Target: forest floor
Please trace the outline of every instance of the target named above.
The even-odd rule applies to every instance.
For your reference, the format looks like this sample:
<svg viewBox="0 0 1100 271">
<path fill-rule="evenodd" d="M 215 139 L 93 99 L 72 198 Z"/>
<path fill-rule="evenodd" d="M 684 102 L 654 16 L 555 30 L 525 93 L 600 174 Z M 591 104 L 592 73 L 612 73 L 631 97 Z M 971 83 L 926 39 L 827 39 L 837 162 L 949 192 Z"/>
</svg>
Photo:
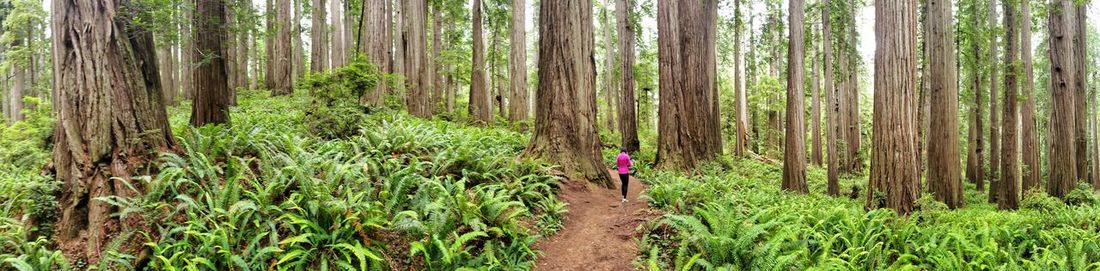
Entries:
<svg viewBox="0 0 1100 271">
<path fill-rule="evenodd" d="M 634 239 L 644 234 L 637 231 L 639 225 L 660 216 L 648 208 L 647 202 L 638 195 L 648 187 L 632 176 L 629 182 L 628 203 L 621 203 L 620 193 L 620 183 L 617 172 L 610 172 L 616 179 L 613 190 L 595 186 L 584 180 L 567 180 L 558 195 L 559 199 L 569 204 L 564 226 L 557 234 L 539 241 L 534 247 L 541 252 L 534 270 L 634 270 L 633 260 L 639 255 L 637 243 Z"/>
</svg>

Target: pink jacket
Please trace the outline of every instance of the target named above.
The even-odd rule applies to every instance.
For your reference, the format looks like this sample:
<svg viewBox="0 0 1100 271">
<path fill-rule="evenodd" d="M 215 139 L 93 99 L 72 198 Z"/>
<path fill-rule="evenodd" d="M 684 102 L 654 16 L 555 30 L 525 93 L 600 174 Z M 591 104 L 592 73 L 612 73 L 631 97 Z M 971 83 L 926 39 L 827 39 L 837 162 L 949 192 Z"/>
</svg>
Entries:
<svg viewBox="0 0 1100 271">
<path fill-rule="evenodd" d="M 630 174 L 630 167 L 632 166 L 632 162 L 630 157 L 627 153 L 623 152 L 618 155 L 617 160 L 618 174 Z"/>
</svg>

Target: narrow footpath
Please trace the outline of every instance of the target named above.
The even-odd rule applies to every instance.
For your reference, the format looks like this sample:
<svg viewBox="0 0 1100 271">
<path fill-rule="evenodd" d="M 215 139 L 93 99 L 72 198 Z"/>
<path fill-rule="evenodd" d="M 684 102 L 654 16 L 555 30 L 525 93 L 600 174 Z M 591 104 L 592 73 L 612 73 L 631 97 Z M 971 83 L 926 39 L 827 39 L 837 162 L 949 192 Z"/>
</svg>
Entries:
<svg viewBox="0 0 1100 271">
<path fill-rule="evenodd" d="M 558 195 L 559 199 L 569 204 L 564 226 L 558 233 L 536 243 L 535 248 L 542 252 L 533 270 L 635 270 L 632 262 L 639 254 L 634 238 L 641 235 L 636 230 L 637 226 L 657 216 L 647 208 L 647 203 L 639 196 L 646 186 L 633 177 L 630 177 L 628 197 L 629 202 L 625 204 L 621 203 L 618 175 L 613 171 L 609 171 L 615 178 L 615 189 L 606 189 L 591 185 L 586 181 L 569 180 L 564 183 Z"/>
</svg>

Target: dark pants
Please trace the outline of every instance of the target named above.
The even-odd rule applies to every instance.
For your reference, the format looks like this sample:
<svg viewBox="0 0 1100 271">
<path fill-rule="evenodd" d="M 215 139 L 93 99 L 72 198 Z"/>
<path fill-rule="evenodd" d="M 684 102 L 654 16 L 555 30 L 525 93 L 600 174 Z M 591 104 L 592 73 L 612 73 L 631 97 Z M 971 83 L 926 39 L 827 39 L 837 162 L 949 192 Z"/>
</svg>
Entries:
<svg viewBox="0 0 1100 271">
<path fill-rule="evenodd" d="M 627 198 L 629 180 L 630 174 L 619 174 L 621 181 L 621 190 L 622 196 L 625 200 L 626 196 Z"/>
</svg>

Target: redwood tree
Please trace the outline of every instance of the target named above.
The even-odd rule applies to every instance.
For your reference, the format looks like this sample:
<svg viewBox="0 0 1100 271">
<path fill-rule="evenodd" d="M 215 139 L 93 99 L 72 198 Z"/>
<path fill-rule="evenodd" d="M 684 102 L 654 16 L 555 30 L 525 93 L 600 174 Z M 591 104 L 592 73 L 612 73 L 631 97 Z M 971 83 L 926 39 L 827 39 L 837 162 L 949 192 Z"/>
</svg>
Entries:
<svg viewBox="0 0 1100 271">
<path fill-rule="evenodd" d="M 229 85 L 227 63 L 225 56 L 227 50 L 223 43 L 227 36 L 226 13 L 226 6 L 224 0 L 197 0 L 196 5 L 196 11 L 193 15 L 192 22 L 193 28 L 203 35 L 193 36 L 197 52 L 193 56 L 192 60 L 197 66 L 193 73 L 195 91 L 190 122 L 192 126 L 198 127 L 207 124 L 229 123 Z"/>
<path fill-rule="evenodd" d="M 405 72 L 407 96 L 406 102 L 410 113 L 415 116 L 425 118 L 430 118 L 432 114 L 432 109 L 430 102 L 431 74 L 427 59 L 427 28 L 427 17 L 428 11 L 427 0 L 407 0 L 402 4 L 406 6 L 405 17 L 406 38 L 405 57 Z"/>
<path fill-rule="evenodd" d="M 312 8 L 311 43 L 311 52 L 310 56 L 311 72 L 320 72 L 325 69 L 328 52 L 327 50 L 328 46 L 326 43 L 326 32 L 327 28 L 326 21 L 326 0 L 312 0 Z"/>
<path fill-rule="evenodd" d="M 928 188 L 935 198 L 953 209 L 961 207 L 964 203 L 962 186 L 960 180 L 958 137 L 959 122 L 958 117 L 959 94 L 957 80 L 958 76 L 952 8 L 952 4 L 947 1 L 934 0 L 928 2 L 928 9 L 925 35 L 929 59 L 926 82 L 929 93 L 930 121 L 927 144 L 927 159 L 928 167 L 927 176 Z"/>
<path fill-rule="evenodd" d="M 913 108 L 916 97 L 916 0 L 876 1 L 875 31 L 877 46 L 875 54 L 875 80 L 871 172 L 867 194 L 869 208 L 879 207 L 874 196 L 876 191 L 885 191 L 885 206 L 893 209 L 902 214 L 907 214 L 913 211 L 914 204 L 920 194 L 919 179 L 916 164 L 916 128 Z"/>
<path fill-rule="evenodd" d="M 388 40 L 377 38 L 382 36 L 390 30 L 386 28 L 385 20 L 389 19 L 382 9 L 378 8 L 387 0 L 367 0 L 363 2 L 362 10 L 362 18 L 359 23 L 358 40 L 358 52 L 362 53 L 377 69 L 383 70 L 388 63 L 388 51 L 389 47 Z M 364 93 L 360 99 L 361 104 L 373 106 L 381 106 L 383 103 L 383 97 L 386 90 L 386 84 L 378 84 L 373 90 L 369 90 Z"/>
<path fill-rule="evenodd" d="M 804 43 L 804 0 L 788 0 L 790 11 L 788 17 L 789 26 L 788 64 L 787 92 L 786 137 L 782 188 L 785 190 L 805 194 L 809 192 L 805 177 L 806 157 L 804 134 L 804 86 L 803 82 L 805 66 L 804 61 L 805 48 Z"/>
<path fill-rule="evenodd" d="M 823 70 L 824 76 L 824 80 L 823 84 L 826 98 L 826 135 L 827 167 L 827 194 L 834 196 L 839 195 L 839 171 L 840 161 L 838 157 L 838 149 L 837 142 L 839 134 L 837 99 L 834 82 L 833 60 L 832 33 L 830 6 L 830 0 L 824 0 L 822 10 L 823 58 L 824 66 Z"/>
<path fill-rule="evenodd" d="M 508 116 L 510 121 L 515 122 L 527 120 L 529 117 L 529 105 L 527 83 L 527 65 L 526 67 L 527 56 L 525 20 L 526 0 L 512 0 L 512 15 L 509 62 L 510 84 L 509 111 Z"/>
<path fill-rule="evenodd" d="M 998 112 L 998 100 L 997 96 L 999 91 L 998 75 L 999 65 L 990 65 L 989 75 L 990 81 L 989 89 L 990 93 L 989 110 L 989 147 L 990 152 L 989 159 L 989 190 L 988 199 L 990 203 L 997 202 L 998 196 L 998 185 L 1000 164 L 999 160 L 1001 157 L 1000 143 L 1001 137 L 999 136 L 1001 123 L 998 121 L 998 117 L 1001 112 Z M 988 12 L 988 26 L 991 28 L 997 26 L 996 0 L 989 0 L 987 8 Z M 997 63 L 998 47 L 997 39 L 991 37 L 989 40 L 989 63 Z"/>
<path fill-rule="evenodd" d="M 1050 174 L 1047 187 L 1048 194 L 1055 197 L 1064 197 L 1069 191 L 1073 189 L 1078 179 L 1076 166 L 1077 150 L 1075 146 L 1075 96 L 1074 81 L 1075 71 L 1073 53 L 1073 21 L 1074 13 L 1072 0 L 1054 0 L 1049 7 L 1048 22 L 1049 37 L 1050 79 L 1050 92 L 1052 96 L 1050 120 L 1051 134 L 1050 147 Z"/>
<path fill-rule="evenodd" d="M 1022 144 L 1023 178 L 1022 184 L 1024 192 L 1039 187 L 1041 174 L 1040 155 L 1038 141 L 1036 110 L 1035 106 L 1036 98 L 1033 92 L 1034 78 L 1031 38 L 1032 34 L 1031 30 L 1032 24 L 1031 20 L 1030 3 L 1025 1 L 1021 5 L 1021 28 L 1020 49 L 1022 57 L 1024 81 L 1020 86 L 1022 94 L 1026 99 L 1021 110 L 1022 125 L 1021 126 Z"/>
<path fill-rule="evenodd" d="M 1004 97 L 1003 110 L 1004 118 L 1002 143 L 1003 151 L 1003 159 L 1001 159 L 1001 181 L 996 187 L 998 191 L 998 209 L 1017 209 L 1019 205 L 1019 185 L 1017 181 L 1019 166 L 1017 148 L 1017 125 L 1018 117 L 1016 97 L 1017 93 L 1017 76 L 1018 71 L 1014 68 L 1019 57 L 1017 47 L 1018 41 L 1016 15 L 1016 4 L 1009 1 L 1003 1 L 1005 33 L 1005 54 L 1004 58 L 1005 64 Z"/>
<path fill-rule="evenodd" d="M 57 181 L 61 183 L 59 203 L 61 213 L 54 236 L 70 260 L 84 259 L 88 262 L 95 263 L 113 235 L 140 226 L 141 214 L 124 214 L 121 218 L 117 216 L 117 207 L 95 198 L 115 196 L 125 198 L 138 196 L 142 182 L 130 182 L 131 173 L 148 171 L 158 153 L 174 145 L 162 100 L 161 86 L 151 33 L 132 21 L 132 13 L 111 11 L 123 10 L 131 1 L 52 1 L 51 27 L 53 42 L 53 112 L 57 119 L 54 129 L 52 158 Z M 129 188 L 126 183 L 138 186 L 137 190 Z"/>
<path fill-rule="evenodd" d="M 290 95 L 293 90 L 293 75 L 291 66 L 293 58 L 292 45 L 292 30 L 290 10 L 291 6 L 291 0 L 277 0 L 278 4 L 275 8 L 277 13 L 275 22 L 277 25 L 276 36 L 273 42 L 271 65 L 271 71 L 273 83 L 272 94 L 277 96 L 280 95 Z"/>
<path fill-rule="evenodd" d="M 618 23 L 619 45 L 619 49 L 621 69 L 620 75 L 622 89 L 620 94 L 619 113 L 619 126 L 622 140 L 621 145 L 629 152 L 637 152 L 640 148 L 640 144 L 637 131 L 637 119 L 635 109 L 635 83 L 634 76 L 635 54 L 635 34 L 634 25 L 630 17 L 633 9 L 633 0 L 618 0 L 616 4 L 616 10 Z"/>
<path fill-rule="evenodd" d="M 748 151 L 748 116 L 747 95 L 742 83 L 744 75 L 743 58 L 741 54 L 743 46 L 742 41 L 743 36 L 744 20 L 741 5 L 743 0 L 734 0 L 734 7 L 735 11 L 734 24 L 735 29 L 734 38 L 735 42 L 734 46 L 735 70 L 734 78 L 735 112 L 735 138 L 733 150 L 735 156 L 741 157 L 745 156 Z"/>
<path fill-rule="evenodd" d="M 612 187 L 611 177 L 602 162 L 600 140 L 597 132 L 595 78 L 593 16 L 591 1 L 586 0 L 540 1 L 539 32 L 538 85 L 536 95 L 535 128 L 530 144 L 525 152 L 525 156 L 542 158 L 561 165 L 567 176 L 579 180 L 588 180 L 604 187 Z"/>
<path fill-rule="evenodd" d="M 658 167 L 689 169 L 694 168 L 699 162 L 715 158 L 721 151 L 721 146 L 713 144 L 715 139 L 720 137 L 719 130 L 715 128 L 718 124 L 718 117 L 714 108 L 717 97 L 715 91 L 715 54 L 717 6 L 717 0 L 683 1 L 659 0 L 657 4 L 659 78 L 660 97 L 662 101 L 659 105 L 659 130 L 657 162 Z"/>
<path fill-rule="evenodd" d="M 473 46 L 470 90 L 468 108 L 469 114 L 474 122 L 487 123 L 492 121 L 491 105 L 487 87 L 485 48 L 483 35 L 482 8 L 481 0 L 473 0 L 471 8 L 472 18 L 472 32 Z"/>
<path fill-rule="evenodd" d="M 1072 61 L 1070 65 L 1074 66 L 1073 85 L 1074 92 L 1075 124 L 1075 141 L 1077 178 L 1084 182 L 1089 178 L 1088 168 L 1088 121 L 1088 111 L 1086 82 L 1087 74 L 1086 56 L 1087 40 L 1087 3 L 1080 1 L 1073 1 L 1072 9 L 1067 9 L 1067 16 L 1073 16 L 1071 20 L 1067 21 L 1067 25 L 1072 25 Z"/>
</svg>

